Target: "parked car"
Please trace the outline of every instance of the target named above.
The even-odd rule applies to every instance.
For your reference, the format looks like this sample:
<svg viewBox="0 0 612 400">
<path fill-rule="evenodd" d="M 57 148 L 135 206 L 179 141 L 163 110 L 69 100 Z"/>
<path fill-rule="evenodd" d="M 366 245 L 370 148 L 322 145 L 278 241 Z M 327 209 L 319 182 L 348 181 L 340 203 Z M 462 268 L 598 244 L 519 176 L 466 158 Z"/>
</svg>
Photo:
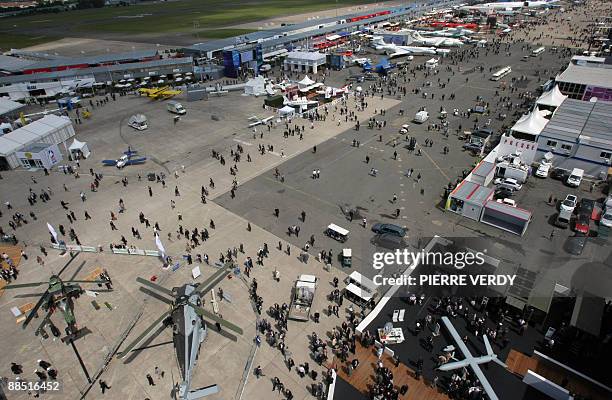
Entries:
<svg viewBox="0 0 612 400">
<path fill-rule="evenodd" d="M 565 199 L 561 202 L 560 206 L 560 210 L 565 211 L 573 212 L 576 207 L 578 199 L 575 195 L 568 194 Z"/>
<path fill-rule="evenodd" d="M 568 238 L 564 246 L 565 250 L 569 253 L 575 255 L 581 255 L 583 252 L 586 245 L 587 240 L 588 236 L 581 234 L 576 234 L 576 235 Z"/>
<path fill-rule="evenodd" d="M 543 178 L 547 178 L 549 174 L 551 166 L 552 165 L 543 163 L 541 164 L 540 164 L 535 173 L 535 176 L 538 177 Z"/>
<path fill-rule="evenodd" d="M 564 181 L 566 180 L 569 175 L 570 174 L 566 171 L 562 169 L 552 169 L 554 170 L 550 173 L 550 177 L 553 179 Z"/>
<path fill-rule="evenodd" d="M 511 207 L 515 207 L 517 206 L 515 201 L 511 199 L 507 198 L 500 198 L 496 200 L 499 203 L 511 206 Z"/>
<path fill-rule="evenodd" d="M 400 237 L 404 237 L 406 233 L 405 229 L 399 226 L 394 224 L 377 223 L 372 226 L 372 231 L 379 234 L 383 234 L 385 233 L 393 235 Z"/>
<path fill-rule="evenodd" d="M 506 187 L 500 187 L 496 189 L 494 194 L 495 198 L 508 198 L 514 196 L 514 190 L 511 189 Z"/>
<path fill-rule="evenodd" d="M 463 144 L 462 148 L 465 150 L 479 152 L 482 150 L 482 143 L 470 143 L 472 142 Z"/>
<path fill-rule="evenodd" d="M 494 182 L 499 188 L 504 187 L 509 188 L 515 191 L 521 190 L 522 188 L 522 184 L 518 183 L 519 182 L 515 179 L 511 178 L 496 178 Z"/>
<path fill-rule="evenodd" d="M 591 219 L 595 219 L 595 201 L 590 199 L 583 198 L 578 202 L 577 207 L 577 214 L 582 214 L 586 215 Z"/>
<path fill-rule="evenodd" d="M 590 216 L 588 215 L 583 214 L 579 214 L 576 219 L 575 221 L 574 228 L 575 231 L 583 234 L 588 235 L 590 230 Z"/>
<path fill-rule="evenodd" d="M 604 226 L 612 228 L 612 207 L 606 207 L 605 211 L 602 214 L 599 223 Z"/>
<path fill-rule="evenodd" d="M 560 227 L 558 228 L 566 229 L 569 227 L 572 215 L 572 212 L 568 211 L 561 210 L 558 214 L 554 222 L 555 226 Z"/>
</svg>

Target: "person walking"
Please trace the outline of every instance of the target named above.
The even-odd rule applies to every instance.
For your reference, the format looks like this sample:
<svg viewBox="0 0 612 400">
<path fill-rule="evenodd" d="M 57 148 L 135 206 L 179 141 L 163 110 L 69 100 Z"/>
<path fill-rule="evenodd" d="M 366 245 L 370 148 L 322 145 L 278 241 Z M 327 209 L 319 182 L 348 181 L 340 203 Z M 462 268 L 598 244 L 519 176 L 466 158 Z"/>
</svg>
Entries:
<svg viewBox="0 0 612 400">
<path fill-rule="evenodd" d="M 100 380 L 99 383 L 101 390 L 102 394 L 105 394 L 105 391 L 111 389 L 111 385 L 110 387 L 104 380 Z"/>
<path fill-rule="evenodd" d="M 149 386 L 155 386 L 155 383 L 151 375 L 147 373 L 146 378 L 148 382 Z"/>
</svg>

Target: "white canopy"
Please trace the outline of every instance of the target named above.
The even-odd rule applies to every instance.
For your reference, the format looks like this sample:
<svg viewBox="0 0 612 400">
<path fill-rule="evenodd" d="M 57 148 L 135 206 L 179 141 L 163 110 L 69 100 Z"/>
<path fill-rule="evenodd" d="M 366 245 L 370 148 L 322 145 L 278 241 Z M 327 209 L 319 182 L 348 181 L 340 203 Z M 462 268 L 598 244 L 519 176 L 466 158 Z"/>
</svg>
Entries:
<svg viewBox="0 0 612 400">
<path fill-rule="evenodd" d="M 522 116 L 515 124 L 511 129 L 511 131 L 537 135 L 541 132 L 548 122 L 547 118 L 544 118 L 543 113 L 538 110 L 535 110 L 530 113 Z"/>
<path fill-rule="evenodd" d="M 560 106 L 567 97 L 567 96 L 562 94 L 559 89 L 557 84 L 552 89 L 544 93 L 537 99 L 536 104 L 544 106 L 551 106 L 556 107 Z"/>
<path fill-rule="evenodd" d="M 312 80 L 306 75 L 302 80 L 298 82 L 298 84 L 300 87 L 304 87 L 309 86 L 315 83 L 316 82 Z"/>
<path fill-rule="evenodd" d="M 244 87 L 244 93 L 248 95 L 253 95 L 258 96 L 266 93 L 265 86 L 265 78 L 262 76 L 258 76 L 248 80 Z"/>
<path fill-rule="evenodd" d="M 72 144 L 69 147 L 69 151 L 72 153 L 78 153 L 80 152 L 84 158 L 88 158 L 90 154 L 90 151 L 86 142 L 81 142 L 76 139 L 74 139 Z"/>
<path fill-rule="evenodd" d="M 289 106 L 285 106 L 278 110 L 278 111 L 281 116 L 284 115 L 290 115 L 295 113 L 295 109 L 293 107 Z"/>
</svg>

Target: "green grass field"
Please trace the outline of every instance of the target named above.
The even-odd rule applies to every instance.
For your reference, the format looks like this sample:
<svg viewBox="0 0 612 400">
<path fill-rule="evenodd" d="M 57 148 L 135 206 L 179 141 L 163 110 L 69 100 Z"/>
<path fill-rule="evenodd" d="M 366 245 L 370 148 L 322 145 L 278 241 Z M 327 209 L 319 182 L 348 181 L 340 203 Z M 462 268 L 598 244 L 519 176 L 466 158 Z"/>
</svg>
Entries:
<svg viewBox="0 0 612 400">
<path fill-rule="evenodd" d="M 82 35 L 90 37 L 98 35 L 102 38 L 111 35 L 151 35 L 186 33 L 196 34 L 201 38 L 222 38 L 250 32 L 239 30 L 222 28 L 237 24 L 257 21 L 278 16 L 312 12 L 339 7 L 370 3 L 371 0 L 325 0 L 183 0 L 170 2 L 148 3 L 127 7 L 107 7 L 99 9 L 78 10 L 54 14 L 41 14 L 30 16 L 2 19 L 0 26 L 0 46 L 4 48 L 27 45 L 29 39 L 45 36 L 56 38 Z M 23 38 L 15 37 L 14 43 L 11 35 L 17 35 Z M 131 40 L 128 36 L 124 40 Z"/>
</svg>

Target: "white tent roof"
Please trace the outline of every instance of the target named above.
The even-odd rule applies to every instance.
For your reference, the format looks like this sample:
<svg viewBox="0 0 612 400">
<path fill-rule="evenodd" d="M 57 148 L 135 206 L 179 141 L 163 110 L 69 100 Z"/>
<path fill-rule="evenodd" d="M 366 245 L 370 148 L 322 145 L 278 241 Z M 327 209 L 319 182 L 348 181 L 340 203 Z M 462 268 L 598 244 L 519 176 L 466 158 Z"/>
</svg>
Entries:
<svg viewBox="0 0 612 400">
<path fill-rule="evenodd" d="M 548 121 L 539 110 L 535 110 L 530 113 L 522 116 L 515 124 L 510 130 L 514 132 L 519 132 L 537 135 L 541 132 L 548 122 Z"/>
<path fill-rule="evenodd" d="M 2 136 L 0 136 L 0 155 L 5 156 L 7 156 L 13 153 L 19 149 L 23 147 L 23 145 L 13 141 L 6 138 L 6 135 Z"/>
<path fill-rule="evenodd" d="M 298 82 L 298 85 L 304 86 L 308 86 L 313 84 L 316 82 L 312 80 L 306 75 L 302 80 Z"/>
<path fill-rule="evenodd" d="M 85 142 L 81 142 L 76 139 L 74 139 L 72 144 L 69 146 L 69 150 L 79 150 L 83 148 L 86 144 Z"/>
<path fill-rule="evenodd" d="M 552 106 L 556 107 L 560 106 L 567 97 L 567 96 L 562 94 L 559 89 L 557 84 L 552 89 L 544 93 L 537 99 L 536 104 L 546 106 Z"/>
<path fill-rule="evenodd" d="M 289 106 L 285 106 L 280 109 L 279 108 L 279 113 L 282 114 L 287 114 L 294 113 L 295 111 L 295 109 L 293 107 Z"/>
</svg>

